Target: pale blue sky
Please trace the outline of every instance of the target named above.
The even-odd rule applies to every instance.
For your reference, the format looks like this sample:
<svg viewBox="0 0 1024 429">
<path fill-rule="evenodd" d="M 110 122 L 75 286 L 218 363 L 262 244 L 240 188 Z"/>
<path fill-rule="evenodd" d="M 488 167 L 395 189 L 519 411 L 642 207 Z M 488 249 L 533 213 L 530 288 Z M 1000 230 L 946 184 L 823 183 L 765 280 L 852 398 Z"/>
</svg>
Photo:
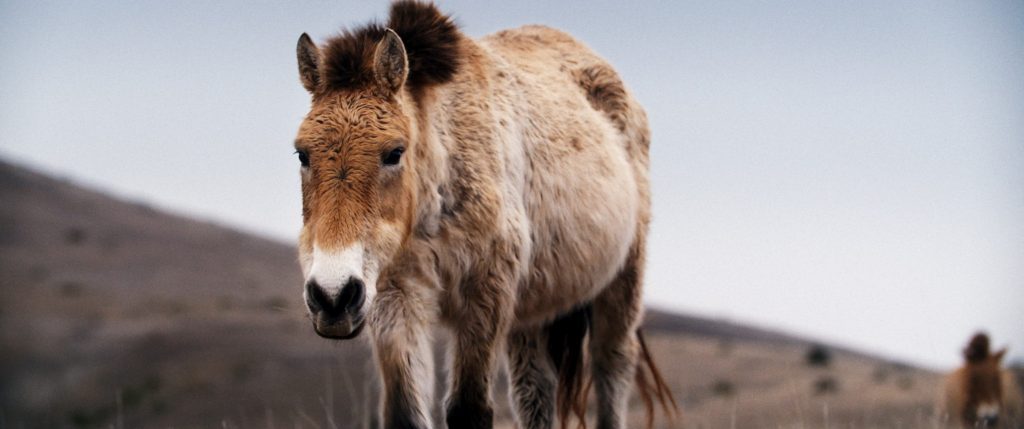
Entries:
<svg viewBox="0 0 1024 429">
<path fill-rule="evenodd" d="M 961 345 L 978 327 L 991 331 L 997 344 L 1010 344 L 1013 356 L 1024 357 L 1024 3 L 1011 1 L 725 2 L 477 2 L 441 1 L 472 36 L 529 23 L 543 23 L 572 32 L 614 63 L 649 112 L 653 129 L 652 162 L 656 219 L 652 226 L 647 301 L 652 305 L 775 327 L 935 367 L 955 365 Z M 295 39 L 305 30 L 318 41 L 346 26 L 385 16 L 387 3 L 346 1 L 269 2 L 49 2 L 0 0 L 0 155 L 131 198 L 291 242 L 301 224 L 297 168 L 290 143 L 309 102 L 298 81 L 294 55 Z"/>
</svg>

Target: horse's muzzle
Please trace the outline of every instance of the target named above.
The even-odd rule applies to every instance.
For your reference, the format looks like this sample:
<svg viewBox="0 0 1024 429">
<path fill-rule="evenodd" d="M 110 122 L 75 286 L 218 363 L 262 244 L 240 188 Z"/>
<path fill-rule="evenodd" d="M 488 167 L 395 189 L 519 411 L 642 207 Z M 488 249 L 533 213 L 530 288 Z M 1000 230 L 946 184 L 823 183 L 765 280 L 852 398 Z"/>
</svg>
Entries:
<svg viewBox="0 0 1024 429">
<path fill-rule="evenodd" d="M 976 427 L 987 428 L 993 428 L 998 426 L 999 420 L 997 415 L 991 415 L 989 416 L 983 416 L 979 417 Z"/>
<path fill-rule="evenodd" d="M 333 295 L 329 294 L 312 278 L 306 285 L 306 302 L 309 309 L 315 332 L 322 337 L 334 339 L 348 339 L 356 337 L 361 331 L 364 325 L 365 318 L 362 308 L 366 298 L 364 284 L 360 279 L 352 277 L 341 289 L 340 293 Z"/>
<path fill-rule="evenodd" d="M 320 337 L 331 339 L 351 339 L 357 337 L 361 332 L 365 324 L 362 317 L 355 321 L 349 320 L 338 322 L 323 321 L 320 317 L 314 315 L 314 330 Z"/>
</svg>

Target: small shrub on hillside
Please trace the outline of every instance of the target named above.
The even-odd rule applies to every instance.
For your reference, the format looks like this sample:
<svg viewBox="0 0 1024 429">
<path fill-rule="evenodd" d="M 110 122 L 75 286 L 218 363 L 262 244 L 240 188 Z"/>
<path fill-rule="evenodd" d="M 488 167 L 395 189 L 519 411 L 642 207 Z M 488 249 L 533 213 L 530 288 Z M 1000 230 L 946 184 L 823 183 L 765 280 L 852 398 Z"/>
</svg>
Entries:
<svg viewBox="0 0 1024 429">
<path fill-rule="evenodd" d="M 74 428 L 87 428 L 102 427 L 102 424 L 112 419 L 116 414 L 116 408 L 112 406 L 105 406 L 92 409 L 77 408 L 68 413 L 68 419 Z"/>
<path fill-rule="evenodd" d="M 82 228 L 76 227 L 71 227 L 66 229 L 64 233 L 64 239 L 67 244 L 72 245 L 77 245 L 81 244 L 85 241 L 86 237 L 86 233 Z"/>
<path fill-rule="evenodd" d="M 819 344 L 813 344 L 808 350 L 805 357 L 807 364 L 811 366 L 827 366 L 830 364 L 832 357 L 831 351 L 824 346 Z"/>
<path fill-rule="evenodd" d="M 830 376 L 823 376 L 814 381 L 813 386 L 813 392 L 818 395 L 832 393 L 839 391 L 839 382 L 834 378 Z"/>
<path fill-rule="evenodd" d="M 735 393 L 736 389 L 735 385 L 731 381 L 727 380 L 720 379 L 715 382 L 711 387 L 711 392 L 716 396 L 731 396 Z"/>
</svg>

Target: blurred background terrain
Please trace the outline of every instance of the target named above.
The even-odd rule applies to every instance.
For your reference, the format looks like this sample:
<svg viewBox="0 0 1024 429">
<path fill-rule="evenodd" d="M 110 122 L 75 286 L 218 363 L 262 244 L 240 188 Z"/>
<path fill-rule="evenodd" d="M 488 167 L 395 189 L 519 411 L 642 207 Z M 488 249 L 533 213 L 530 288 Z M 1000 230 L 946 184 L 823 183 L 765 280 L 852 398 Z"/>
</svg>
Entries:
<svg viewBox="0 0 1024 429">
<path fill-rule="evenodd" d="M 354 428 L 370 422 L 376 402 L 376 373 L 365 341 L 327 341 L 316 336 L 308 325 L 300 296 L 300 276 L 293 247 L 217 225 L 192 220 L 121 200 L 5 162 L 0 164 L 0 327 L 0 427 L 261 427 Z M 931 427 L 939 377 L 937 372 L 767 329 L 649 309 L 645 328 L 656 359 L 681 406 L 682 416 L 674 427 Z M 500 418 L 510 428 L 503 381 L 494 389 Z M 637 407 L 632 414 L 639 426 L 643 413 Z M 439 347 L 437 362 L 445 362 Z"/>
<path fill-rule="evenodd" d="M 530 23 L 567 30 L 610 61 L 648 112 L 652 130 L 651 175 L 654 205 L 645 295 L 648 338 L 683 410 L 681 427 L 935 427 L 932 404 L 942 372 L 958 364 L 963 343 L 978 329 L 991 333 L 995 347 L 1009 346 L 1009 361 L 1021 366 L 1024 348 L 1024 1 L 866 1 L 588 2 L 438 0 L 471 38 Z M 364 341 L 332 342 L 317 338 L 306 321 L 293 242 L 301 223 L 298 167 L 291 142 L 310 101 L 297 79 L 294 42 L 305 31 L 317 41 L 387 14 L 387 1 L 208 2 L 0 0 L 0 427 L 276 427 L 351 428 L 367 421 L 375 399 L 374 368 Z M 507 404 L 501 385 L 495 392 L 500 407 Z"/>
<path fill-rule="evenodd" d="M 1024 143 L 1024 1 L 864 1 L 841 3 L 810 0 L 702 2 L 590 2 L 439 0 L 471 38 L 527 24 L 541 24 L 567 31 L 610 61 L 648 113 L 652 134 L 650 173 L 653 203 L 645 300 L 666 309 L 770 326 L 935 368 L 954 366 L 964 340 L 983 328 L 1016 359 L 1024 359 Z M 125 198 L 292 244 L 301 225 L 298 166 L 292 141 L 311 100 L 298 79 L 295 52 L 297 37 L 305 31 L 318 43 L 343 29 L 386 18 L 389 1 L 302 1 L 282 3 L 227 0 L 213 2 L 0 0 L 0 156 Z"/>
</svg>

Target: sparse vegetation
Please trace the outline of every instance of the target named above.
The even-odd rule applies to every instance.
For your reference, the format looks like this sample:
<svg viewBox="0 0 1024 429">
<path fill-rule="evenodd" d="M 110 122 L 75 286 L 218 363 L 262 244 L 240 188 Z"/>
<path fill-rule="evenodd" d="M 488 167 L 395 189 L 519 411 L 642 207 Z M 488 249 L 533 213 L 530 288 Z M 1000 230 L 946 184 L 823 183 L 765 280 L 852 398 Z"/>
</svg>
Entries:
<svg viewBox="0 0 1024 429">
<path fill-rule="evenodd" d="M 285 298 L 281 296 L 274 296 L 263 301 L 263 308 L 277 312 L 282 312 L 287 311 L 289 305 L 289 301 Z"/>
<path fill-rule="evenodd" d="M 117 392 L 114 402 L 91 408 L 76 408 L 69 413 L 68 420 L 75 428 L 94 428 L 107 426 L 110 422 L 124 413 L 138 409 L 150 402 L 150 409 L 166 409 L 166 404 L 154 398 L 161 386 L 161 378 L 156 375 L 151 375 L 137 385 L 129 386 Z"/>
<path fill-rule="evenodd" d="M 104 423 L 109 421 L 116 414 L 116 406 L 104 406 L 93 409 L 84 409 L 78 408 L 70 412 L 68 418 L 69 422 L 76 428 L 91 428 L 102 427 Z"/>
<path fill-rule="evenodd" d="M 232 381 L 236 383 L 240 383 L 244 382 L 250 378 L 253 374 L 253 369 L 251 365 L 247 362 L 236 362 L 232 367 L 231 373 L 231 377 Z"/>
<path fill-rule="evenodd" d="M 76 298 L 82 295 L 84 288 L 83 284 L 73 281 L 67 281 L 62 283 L 59 287 L 60 293 L 64 296 L 70 298 Z"/>
<path fill-rule="evenodd" d="M 813 392 L 818 395 L 832 393 L 836 393 L 839 389 L 839 384 L 838 380 L 831 376 L 822 376 L 815 380 L 813 384 Z"/>
<path fill-rule="evenodd" d="M 85 230 L 79 227 L 68 227 L 64 232 L 64 239 L 66 244 L 73 245 L 79 245 L 85 242 L 86 238 L 86 234 Z"/>
<path fill-rule="evenodd" d="M 290 290 L 301 283 L 292 247 L 258 239 L 234 240 L 206 224 L 139 210 L 67 185 L 43 182 L 53 193 L 23 196 L 32 204 L 54 213 L 69 213 L 68 219 L 15 218 L 20 230 L 14 241 L 0 242 L 0 278 L 10 287 L 0 290 L 0 326 L 39 326 L 31 335 L 12 335 L 0 369 L 3 427 L 259 427 L 348 428 L 373 418 L 378 405 L 372 386 L 377 375 L 367 361 L 372 358 L 365 341 L 327 342 L 311 332 L 298 293 Z M 830 428 L 926 427 L 938 378 L 937 374 L 870 358 L 845 360 L 845 352 L 830 349 L 828 367 L 808 365 L 809 348 L 766 331 L 754 338 L 747 327 L 696 317 L 682 317 L 653 310 L 649 312 L 662 328 L 648 330 L 651 349 L 682 408 L 678 426 L 661 422 L 660 428 L 820 427 L 822 403 L 827 403 Z M 502 389 L 495 389 L 495 429 L 510 428 L 508 401 Z M 88 224 L 82 247 L 70 248 L 62 233 Z M 629 427 L 643 427 L 644 412 L 635 402 Z M 84 198 L 100 210 L 76 211 L 74 204 Z M 110 235 L 118 241 L 117 251 L 104 251 L 104 239 Z M 444 378 L 445 356 L 434 356 L 440 380 Z M 885 368 L 884 383 L 872 383 L 873 371 Z M 910 377 L 910 383 L 898 384 L 903 375 Z"/>
<path fill-rule="evenodd" d="M 133 409 L 137 407 L 157 393 L 161 386 L 161 380 L 159 376 L 155 375 L 150 375 L 144 381 L 137 385 L 126 387 L 121 394 L 123 406 L 127 409 Z"/>
<path fill-rule="evenodd" d="M 818 344 L 814 344 L 807 351 L 805 359 L 808 365 L 813 366 L 827 367 L 831 363 L 832 357 L 831 351 L 823 345 Z"/>
<path fill-rule="evenodd" d="M 716 396 L 732 396 L 736 391 L 736 387 L 733 382 L 724 379 L 720 379 L 715 382 L 711 387 L 711 392 Z"/>
</svg>

